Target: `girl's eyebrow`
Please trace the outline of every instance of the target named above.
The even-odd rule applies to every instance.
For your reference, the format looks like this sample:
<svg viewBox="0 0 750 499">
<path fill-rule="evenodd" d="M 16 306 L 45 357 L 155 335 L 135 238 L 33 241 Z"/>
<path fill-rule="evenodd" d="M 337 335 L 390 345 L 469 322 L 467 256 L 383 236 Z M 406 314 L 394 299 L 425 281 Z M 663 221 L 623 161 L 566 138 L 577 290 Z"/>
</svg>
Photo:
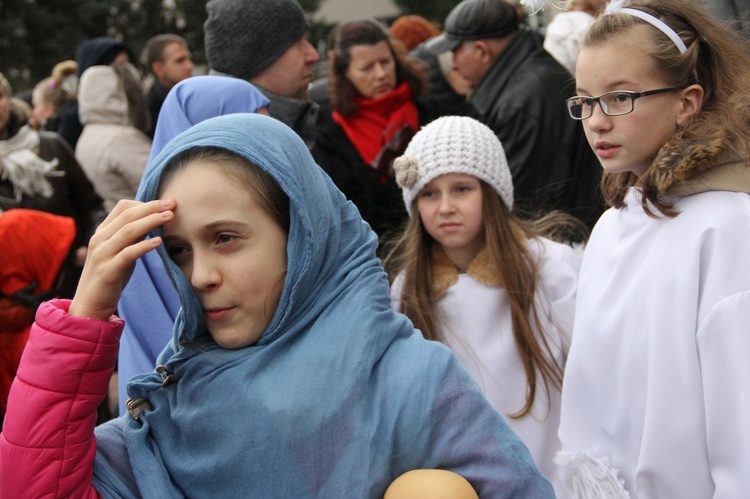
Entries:
<svg viewBox="0 0 750 499">
<path fill-rule="evenodd" d="M 209 223 L 199 228 L 199 233 L 202 235 L 211 234 L 217 230 L 229 228 L 240 229 L 250 227 L 247 223 L 235 220 L 218 220 Z M 174 242 L 183 240 L 183 238 L 177 235 L 163 235 L 163 240 Z"/>
<path fill-rule="evenodd" d="M 210 233 L 220 228 L 239 228 L 248 227 L 248 223 L 230 219 L 225 220 L 217 220 L 209 223 L 205 225 L 200 228 L 200 232 L 205 233 Z"/>
<path fill-rule="evenodd" d="M 609 86 L 614 87 L 616 87 L 622 85 L 631 85 L 637 83 L 632 80 L 626 79 L 622 79 L 611 82 Z"/>
<path fill-rule="evenodd" d="M 204 226 L 206 228 L 214 228 L 218 226 L 235 225 L 246 225 L 246 223 L 241 221 L 230 219 L 224 220 L 217 220 L 209 223 Z"/>
<path fill-rule="evenodd" d="M 605 87 L 608 92 L 617 90 L 622 89 L 623 86 L 628 86 L 637 85 L 637 82 L 627 79 L 621 79 L 608 83 Z M 576 87 L 576 93 L 579 95 L 591 95 L 591 93 L 580 87 Z"/>
<path fill-rule="evenodd" d="M 182 242 L 182 238 L 178 236 L 174 235 L 162 235 L 162 240 L 165 245 L 181 242 Z"/>
</svg>

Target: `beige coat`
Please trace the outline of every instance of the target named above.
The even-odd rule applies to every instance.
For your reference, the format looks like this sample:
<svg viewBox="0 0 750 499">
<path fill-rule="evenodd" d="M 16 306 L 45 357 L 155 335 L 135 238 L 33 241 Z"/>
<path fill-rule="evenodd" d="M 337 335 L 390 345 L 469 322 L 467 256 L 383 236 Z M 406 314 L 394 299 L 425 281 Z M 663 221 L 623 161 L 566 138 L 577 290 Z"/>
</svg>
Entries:
<svg viewBox="0 0 750 499">
<path fill-rule="evenodd" d="M 120 199 L 134 199 L 147 162 L 151 147 L 151 140 L 142 132 L 134 127 L 129 117 L 127 100 L 120 80 L 111 66 L 93 66 L 85 71 L 82 76 L 79 91 L 79 114 L 81 122 L 84 126 L 83 132 L 76 146 L 75 156 L 94 186 L 97 192 L 104 200 L 106 210 L 111 211 Z"/>
</svg>

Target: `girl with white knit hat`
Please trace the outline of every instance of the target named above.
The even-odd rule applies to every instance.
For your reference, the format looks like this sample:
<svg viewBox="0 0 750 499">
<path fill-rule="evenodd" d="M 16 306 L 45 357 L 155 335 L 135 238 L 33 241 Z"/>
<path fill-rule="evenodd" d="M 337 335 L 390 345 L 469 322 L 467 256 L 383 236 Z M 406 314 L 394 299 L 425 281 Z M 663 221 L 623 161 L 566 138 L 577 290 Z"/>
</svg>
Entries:
<svg viewBox="0 0 750 499">
<path fill-rule="evenodd" d="M 492 130 L 470 117 L 441 117 L 420 130 L 394 165 L 410 221 L 386 259 L 397 275 L 390 290 L 394 307 L 407 315 L 427 339 L 440 341 L 450 347 L 481 388 L 486 397 L 528 447 L 540 470 L 552 480 L 554 455 L 561 447 L 557 436 L 561 383 L 572 329 L 580 256 L 569 246 L 538 236 L 533 224 L 513 216 L 513 188 L 510 170 L 501 144 Z M 559 214 L 556 219 L 565 221 L 566 215 Z"/>
</svg>

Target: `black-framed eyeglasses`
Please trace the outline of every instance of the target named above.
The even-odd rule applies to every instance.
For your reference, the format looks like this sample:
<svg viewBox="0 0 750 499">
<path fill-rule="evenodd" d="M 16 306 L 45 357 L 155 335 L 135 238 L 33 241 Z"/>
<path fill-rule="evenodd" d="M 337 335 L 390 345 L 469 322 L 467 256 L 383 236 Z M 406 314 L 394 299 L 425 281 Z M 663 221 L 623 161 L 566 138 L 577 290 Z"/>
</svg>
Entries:
<svg viewBox="0 0 750 499">
<path fill-rule="evenodd" d="M 575 96 L 566 100 L 568 110 L 571 117 L 576 120 L 583 120 L 592 116 L 595 103 L 599 103 L 602 110 L 607 116 L 619 116 L 631 113 L 634 109 L 634 101 L 638 98 L 667 92 L 681 89 L 677 87 L 670 87 L 640 92 L 636 92 L 620 90 L 606 93 L 598 97 Z"/>
</svg>

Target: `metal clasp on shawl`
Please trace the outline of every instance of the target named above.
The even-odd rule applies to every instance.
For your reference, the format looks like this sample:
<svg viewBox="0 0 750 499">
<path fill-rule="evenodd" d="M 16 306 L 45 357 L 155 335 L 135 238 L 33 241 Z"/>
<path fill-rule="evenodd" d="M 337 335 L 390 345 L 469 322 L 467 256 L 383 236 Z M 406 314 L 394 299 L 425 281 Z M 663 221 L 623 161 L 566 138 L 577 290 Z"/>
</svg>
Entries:
<svg viewBox="0 0 750 499">
<path fill-rule="evenodd" d="M 146 399 L 142 398 L 134 399 L 130 398 L 126 401 L 125 405 L 132 418 L 136 421 L 139 421 L 139 417 L 141 410 L 147 409 L 151 411 L 152 407 Z"/>
<path fill-rule="evenodd" d="M 179 375 L 173 374 L 175 373 L 170 373 L 164 365 L 160 365 L 155 368 L 157 373 L 159 373 L 163 381 L 161 386 L 164 387 L 169 385 L 178 381 Z"/>
<path fill-rule="evenodd" d="M 129 398 L 126 402 L 126 407 L 131 416 L 135 421 L 139 421 L 140 412 L 143 410 L 152 410 L 153 408 L 149 402 L 144 398 L 139 398 L 135 399 Z M 164 387 L 174 383 L 178 381 L 179 375 L 172 373 L 170 373 L 164 365 L 158 365 L 155 370 L 161 376 L 162 380 L 161 386 Z"/>
</svg>

